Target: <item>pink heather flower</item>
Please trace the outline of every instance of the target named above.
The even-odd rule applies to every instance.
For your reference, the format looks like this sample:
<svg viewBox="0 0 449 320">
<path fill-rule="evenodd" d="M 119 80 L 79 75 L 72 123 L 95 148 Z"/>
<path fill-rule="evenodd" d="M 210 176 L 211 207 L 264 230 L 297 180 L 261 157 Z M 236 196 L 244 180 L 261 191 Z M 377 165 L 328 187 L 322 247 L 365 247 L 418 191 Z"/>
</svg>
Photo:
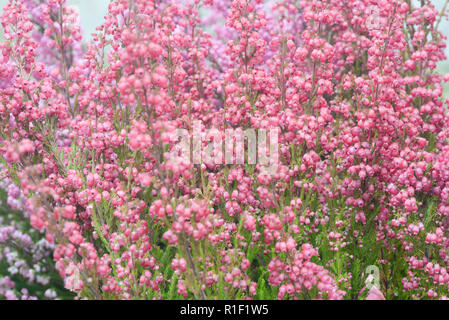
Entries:
<svg viewBox="0 0 449 320">
<path fill-rule="evenodd" d="M 385 298 L 381 291 L 375 286 L 372 286 L 368 293 L 368 295 L 366 298 L 366 300 L 385 300 Z"/>
<path fill-rule="evenodd" d="M 152 298 L 219 299 L 340 299 L 356 297 L 357 270 L 368 263 L 378 265 L 389 286 L 384 293 L 372 286 L 367 298 L 383 299 L 396 294 L 403 299 L 438 299 L 448 296 L 449 200 L 449 134 L 448 101 L 443 99 L 443 83 L 449 79 L 435 71 L 437 63 L 445 59 L 445 37 L 437 28 L 441 15 L 430 2 L 408 4 L 401 0 L 347 1 L 327 0 L 280 1 L 238 0 L 190 1 L 116 0 L 109 3 L 108 12 L 88 43 L 83 47 L 78 13 L 63 0 L 10 0 L 0 16 L 4 41 L 0 43 L 0 106 L 2 175 L 8 194 L 9 207 L 23 211 L 23 218 L 0 220 L 0 243 L 12 239 L 34 250 L 41 240 L 66 286 L 77 298 L 112 299 Z M 10 246 L 4 245 L 0 254 L 7 262 L 9 275 L 17 275 L 45 284 L 45 275 L 18 259 Z M 31 290 L 18 291 L 10 278 L 1 277 L 0 297 L 34 299 Z M 277 130 L 276 149 L 256 142 L 257 150 L 252 150 L 251 135 L 260 143 L 263 131 Z M 243 141 L 209 148 L 229 131 L 246 131 Z M 191 145 L 180 160 L 179 139 Z M 40 297 L 56 297 L 51 287 L 45 287 Z M 32 238 L 25 221 L 41 232 Z M 261 160 L 270 153 L 272 173 Z M 384 270 L 400 270 L 401 279 Z M 231 165 L 221 160 L 233 158 Z"/>
</svg>

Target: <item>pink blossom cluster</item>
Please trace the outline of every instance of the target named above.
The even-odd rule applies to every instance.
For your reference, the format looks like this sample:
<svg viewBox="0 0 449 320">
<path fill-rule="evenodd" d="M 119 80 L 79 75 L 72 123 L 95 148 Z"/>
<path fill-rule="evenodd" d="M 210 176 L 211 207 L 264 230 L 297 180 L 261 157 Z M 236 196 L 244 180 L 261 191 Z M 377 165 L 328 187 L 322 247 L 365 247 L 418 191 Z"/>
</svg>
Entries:
<svg viewBox="0 0 449 320">
<path fill-rule="evenodd" d="M 265 2 L 260 0 L 197 0 L 193 1 L 111 0 L 106 16 L 82 54 L 77 14 L 62 0 L 35 1 L 10 0 L 0 16 L 5 39 L 0 45 L 4 80 L 0 93 L 0 153 L 5 166 L 4 172 L 19 188 L 30 204 L 30 224 L 37 229 L 46 231 L 46 240 L 55 244 L 53 259 L 66 287 L 80 298 L 103 299 L 350 299 L 367 297 L 365 269 L 375 265 L 379 270 L 379 285 L 367 293 L 391 299 L 442 299 L 449 295 L 448 257 L 449 235 L 449 125 L 442 85 L 448 78 L 435 72 L 437 63 L 445 59 L 446 37 L 437 29 L 446 12 L 441 13 L 427 0 L 418 5 L 409 0 L 282 0 Z M 194 121 L 202 121 L 202 147 L 212 143 L 205 129 L 279 129 L 277 171 L 268 175 L 263 164 L 174 161 L 172 156 L 179 128 L 192 134 Z"/>
<path fill-rule="evenodd" d="M 54 299 L 61 298 L 59 294 L 64 293 L 62 282 L 54 268 L 52 253 L 55 246 L 47 241 L 42 233 L 32 228 L 29 224 L 29 218 L 32 210 L 28 207 L 26 199 L 18 187 L 4 179 L 0 185 L 5 191 L 5 198 L 0 211 L 0 299 L 16 300 Z M 65 293 L 66 298 L 71 294 Z"/>
</svg>

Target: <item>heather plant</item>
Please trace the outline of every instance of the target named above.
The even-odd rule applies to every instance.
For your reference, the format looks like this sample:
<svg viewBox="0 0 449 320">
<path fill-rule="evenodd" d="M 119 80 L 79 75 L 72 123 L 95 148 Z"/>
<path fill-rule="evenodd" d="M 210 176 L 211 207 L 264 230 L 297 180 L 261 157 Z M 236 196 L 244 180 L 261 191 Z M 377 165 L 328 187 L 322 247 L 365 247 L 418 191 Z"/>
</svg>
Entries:
<svg viewBox="0 0 449 320">
<path fill-rule="evenodd" d="M 47 242 L 54 244 L 54 264 L 66 287 L 79 298 L 100 299 L 439 299 L 448 297 L 448 225 L 449 169 L 448 120 L 442 85 L 449 77 L 436 73 L 436 64 L 445 59 L 445 37 L 438 29 L 446 11 L 438 12 L 430 1 L 384 0 L 303 0 L 299 1 L 221 0 L 185 1 L 111 0 L 104 20 L 83 53 L 77 14 L 62 0 L 33 1 L 11 0 L 0 16 L 5 40 L 0 44 L 3 82 L 0 92 L 0 150 L 6 176 L 21 190 L 29 206 L 31 227 L 45 232 Z M 256 132 L 259 141 L 256 158 L 250 137 L 215 147 L 230 132 Z M 193 140 L 193 149 L 180 158 L 179 136 Z M 259 137 L 266 131 L 278 133 L 265 139 Z"/>
<path fill-rule="evenodd" d="M 64 289 L 63 282 L 55 268 L 52 255 L 54 245 L 47 241 L 42 233 L 30 226 L 29 217 L 31 212 L 27 205 L 27 200 L 17 187 L 7 181 L 3 181 L 0 196 L 1 201 L 0 214 L 0 299 L 16 300 L 51 299 L 73 298 L 73 294 Z"/>
</svg>

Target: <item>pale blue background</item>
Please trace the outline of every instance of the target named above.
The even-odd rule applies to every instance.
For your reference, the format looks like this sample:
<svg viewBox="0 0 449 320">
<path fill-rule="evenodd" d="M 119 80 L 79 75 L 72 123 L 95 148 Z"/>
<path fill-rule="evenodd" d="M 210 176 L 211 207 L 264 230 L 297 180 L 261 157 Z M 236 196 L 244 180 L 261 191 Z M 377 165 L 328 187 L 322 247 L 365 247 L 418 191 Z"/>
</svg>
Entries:
<svg viewBox="0 0 449 320">
<path fill-rule="evenodd" d="M 85 38 L 89 39 L 92 32 L 95 32 L 95 28 L 101 23 L 106 12 L 109 1 L 107 0 L 68 0 L 68 3 L 77 7 L 80 13 L 83 30 Z M 439 63 L 438 68 L 441 73 L 449 73 L 449 60 Z M 443 19 L 440 28 L 449 38 L 449 22 L 447 19 Z M 445 0 L 432 0 L 431 2 L 435 4 L 440 11 L 444 4 Z M 445 95 L 449 98 L 449 84 L 446 84 L 445 89 Z M 4 5 L 8 0 L 0 0 L 0 6 L 2 9 Z M 449 58 L 449 48 L 446 49 L 447 55 Z"/>
</svg>

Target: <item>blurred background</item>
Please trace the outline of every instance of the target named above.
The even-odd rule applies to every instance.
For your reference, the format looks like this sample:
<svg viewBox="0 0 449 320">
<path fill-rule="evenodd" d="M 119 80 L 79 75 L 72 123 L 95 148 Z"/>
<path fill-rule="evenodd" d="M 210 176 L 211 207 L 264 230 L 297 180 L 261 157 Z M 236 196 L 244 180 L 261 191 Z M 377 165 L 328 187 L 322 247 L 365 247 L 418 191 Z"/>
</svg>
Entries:
<svg viewBox="0 0 449 320">
<path fill-rule="evenodd" d="M 448 58 L 446 61 L 443 61 L 438 64 L 438 71 L 443 74 L 448 73 L 449 73 L 449 43 L 449 39 L 447 41 L 448 46 L 446 49 L 446 55 Z M 443 18 L 440 25 L 440 30 L 445 33 L 447 37 L 449 38 L 449 22 L 447 18 Z M 432 0 L 432 4 L 433 2 L 437 8 L 437 9 L 441 10 L 444 5 L 445 1 L 446 0 Z M 449 98 L 449 83 L 444 84 L 445 90 L 445 97 Z"/>
<path fill-rule="evenodd" d="M 108 6 L 109 0 L 68 0 L 68 3 L 77 7 L 80 13 L 81 21 L 85 38 L 86 39 L 91 39 L 91 33 L 95 31 L 96 26 L 102 22 Z M 449 73 L 449 60 L 439 63 L 438 70 L 442 74 Z M 444 18 L 440 25 L 440 29 L 449 37 L 449 21 Z M 446 0 L 430 0 L 439 10 L 441 10 Z M 445 85 L 445 96 L 449 98 L 449 83 Z M 1 9 L 8 0 L 0 0 Z M 446 51 L 449 58 L 449 47 Z M 449 40 L 448 42 L 448 48 L 449 46 Z"/>
</svg>

